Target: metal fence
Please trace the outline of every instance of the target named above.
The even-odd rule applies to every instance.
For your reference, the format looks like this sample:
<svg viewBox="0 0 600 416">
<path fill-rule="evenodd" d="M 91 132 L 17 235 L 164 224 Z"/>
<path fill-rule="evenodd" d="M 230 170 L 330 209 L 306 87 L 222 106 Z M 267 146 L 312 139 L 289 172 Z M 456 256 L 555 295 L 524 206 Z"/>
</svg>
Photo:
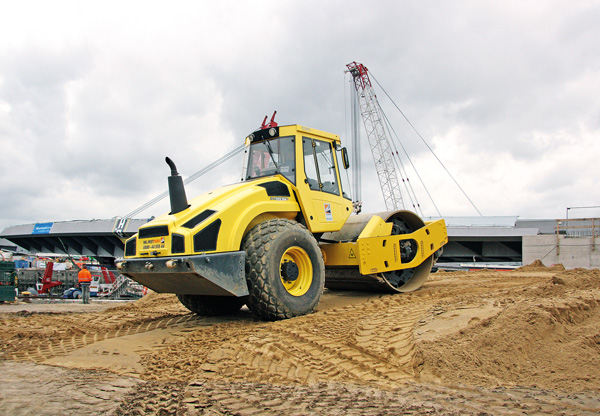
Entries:
<svg viewBox="0 0 600 416">
<path fill-rule="evenodd" d="M 591 238 L 591 247 L 594 252 L 596 249 L 596 238 L 600 236 L 600 218 L 583 218 L 579 219 L 574 219 L 556 220 L 556 224 L 555 228 L 556 234 L 556 241 L 557 255 L 560 254 L 560 237 L 567 238 Z"/>
<path fill-rule="evenodd" d="M 557 236 L 559 235 L 563 235 L 568 238 L 595 238 L 600 236 L 600 218 L 583 218 L 579 219 L 574 219 L 556 220 L 556 227 L 555 227 Z"/>
</svg>

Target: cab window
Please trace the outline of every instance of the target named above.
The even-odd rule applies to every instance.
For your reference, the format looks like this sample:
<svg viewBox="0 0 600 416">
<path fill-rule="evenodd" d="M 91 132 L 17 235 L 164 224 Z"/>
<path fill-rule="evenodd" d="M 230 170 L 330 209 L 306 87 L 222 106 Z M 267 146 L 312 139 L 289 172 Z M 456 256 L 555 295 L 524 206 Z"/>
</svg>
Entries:
<svg viewBox="0 0 600 416">
<path fill-rule="evenodd" d="M 317 174 L 315 158 L 313 150 L 313 143 L 311 139 L 303 138 L 304 167 L 307 180 L 307 182 L 311 190 L 320 190 L 318 176 Z"/>
<path fill-rule="evenodd" d="M 303 140 L 303 147 L 305 171 L 307 179 L 310 189 L 314 190 L 318 190 L 340 196 L 340 192 L 332 148 L 330 143 L 320 140 L 305 138 Z"/>
</svg>

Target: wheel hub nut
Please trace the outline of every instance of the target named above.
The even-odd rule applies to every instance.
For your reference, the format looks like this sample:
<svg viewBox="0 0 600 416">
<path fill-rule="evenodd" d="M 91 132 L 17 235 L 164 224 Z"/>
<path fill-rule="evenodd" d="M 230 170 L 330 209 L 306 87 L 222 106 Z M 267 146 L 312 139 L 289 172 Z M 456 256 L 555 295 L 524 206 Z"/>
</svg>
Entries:
<svg viewBox="0 0 600 416">
<path fill-rule="evenodd" d="M 298 278 L 299 274 L 299 270 L 297 264 L 292 261 L 285 261 L 281 266 L 281 275 L 284 280 L 289 281 L 294 281 Z"/>
</svg>

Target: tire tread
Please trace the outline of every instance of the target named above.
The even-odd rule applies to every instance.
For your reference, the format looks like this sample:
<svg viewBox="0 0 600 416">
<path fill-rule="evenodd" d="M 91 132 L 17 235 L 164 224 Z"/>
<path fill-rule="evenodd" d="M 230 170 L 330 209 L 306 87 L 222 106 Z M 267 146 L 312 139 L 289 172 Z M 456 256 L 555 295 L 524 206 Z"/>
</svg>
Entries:
<svg viewBox="0 0 600 416">
<path fill-rule="evenodd" d="M 261 223 L 254 227 L 246 236 L 243 243 L 243 249 L 246 253 L 246 276 L 249 293 L 247 304 L 248 308 L 262 319 L 271 320 L 280 320 L 298 316 L 298 312 L 293 310 L 278 298 L 274 288 L 267 280 L 266 276 L 267 268 L 265 253 L 272 248 L 273 242 L 282 233 L 290 232 L 303 233 L 310 237 L 319 251 L 317 242 L 307 228 L 298 222 L 286 219 L 273 219 Z M 316 266 L 322 270 L 315 270 L 315 273 L 319 273 L 324 276 L 324 266 L 322 261 Z M 312 313 L 316 308 L 318 302 L 313 307 L 304 313 Z M 324 277 L 320 284 L 322 293 Z"/>
</svg>

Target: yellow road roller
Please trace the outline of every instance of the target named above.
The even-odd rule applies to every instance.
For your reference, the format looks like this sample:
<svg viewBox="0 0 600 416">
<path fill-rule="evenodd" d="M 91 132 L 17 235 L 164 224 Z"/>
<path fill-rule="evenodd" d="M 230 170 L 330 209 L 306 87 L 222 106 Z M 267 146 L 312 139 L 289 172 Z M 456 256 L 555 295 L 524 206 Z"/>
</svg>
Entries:
<svg viewBox="0 0 600 416">
<path fill-rule="evenodd" d="M 171 210 L 139 228 L 138 233 L 125 242 L 124 258 L 118 259 L 116 264 L 121 273 L 157 292 L 176 294 L 183 305 L 193 312 L 204 316 L 234 313 L 246 304 L 253 313 L 265 320 L 280 320 L 313 312 L 317 307 L 324 288 L 392 292 L 415 291 L 427 279 L 437 254 L 447 242 L 447 232 L 444 220 L 425 222 L 411 211 L 396 211 L 352 216 L 353 205 L 346 186 L 344 169 L 348 169 L 348 154 L 337 135 L 299 125 L 279 126 L 273 120 L 246 137 L 246 150 L 242 181 L 213 190 L 188 201 L 182 180 L 173 161 L 165 158 L 172 172 L 168 179 Z"/>
</svg>

